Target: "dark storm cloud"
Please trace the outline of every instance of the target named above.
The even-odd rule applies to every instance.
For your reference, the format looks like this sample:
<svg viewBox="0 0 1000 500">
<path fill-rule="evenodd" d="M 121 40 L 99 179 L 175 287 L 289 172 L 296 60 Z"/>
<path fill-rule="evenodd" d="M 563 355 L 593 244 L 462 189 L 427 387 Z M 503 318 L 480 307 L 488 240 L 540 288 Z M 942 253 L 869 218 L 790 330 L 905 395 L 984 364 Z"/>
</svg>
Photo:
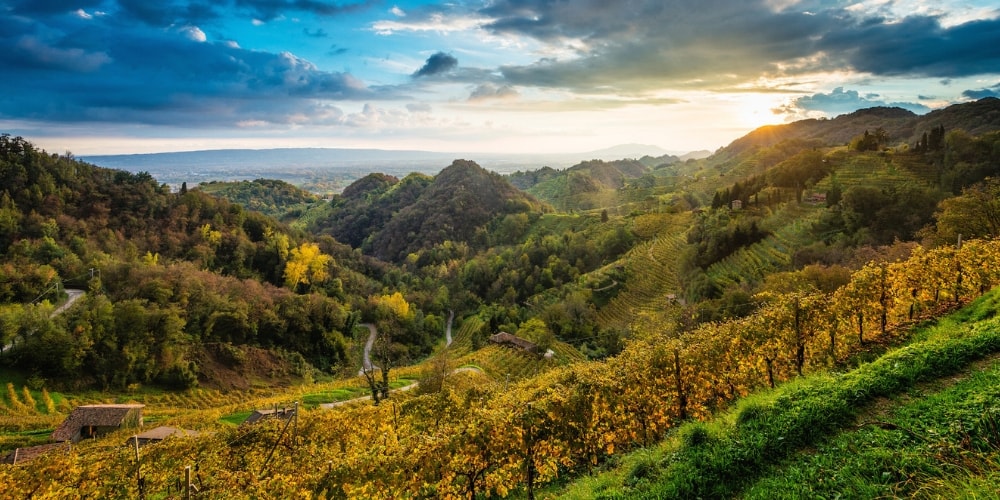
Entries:
<svg viewBox="0 0 1000 500">
<path fill-rule="evenodd" d="M 120 13 L 127 19 L 137 20 L 152 26 L 164 26 L 176 23 L 189 23 L 196 24 L 220 17 L 220 12 L 230 11 L 234 8 L 246 15 L 266 21 L 303 12 L 326 16 L 336 16 L 365 10 L 382 3 L 378 0 L 336 1 L 306 0 L 233 0 L 217 2 L 205 0 L 18 0 L 12 6 L 12 12 L 23 15 L 46 15 L 70 13 L 81 9 L 85 11 L 98 10 Z"/>
<path fill-rule="evenodd" d="M 998 84 L 988 88 L 971 90 L 966 90 L 962 92 L 962 96 L 971 99 L 976 100 L 991 97 L 995 97 L 1000 98 L 1000 84 Z"/>
<path fill-rule="evenodd" d="M 829 116 L 835 116 L 855 111 L 862 108 L 879 107 L 899 107 L 920 114 L 929 112 L 931 108 L 919 103 L 897 102 L 888 102 L 878 94 L 867 94 L 863 97 L 855 90 L 844 90 L 841 86 L 828 93 L 819 93 L 809 96 L 804 96 L 796 99 L 789 105 L 775 111 L 794 114 L 804 111 L 820 111 Z"/>
<path fill-rule="evenodd" d="M 411 75 L 416 78 L 432 76 L 446 73 L 458 66 L 458 60 L 451 55 L 443 52 L 437 52 L 428 58 L 423 66 Z"/>
<path fill-rule="evenodd" d="M 151 26 L 160 27 L 178 23 L 198 24 L 221 17 L 211 2 L 194 2 L 182 0 L 165 0 L 153 2 L 146 0 L 116 0 L 117 6 L 124 18 L 130 20 L 136 20 Z"/>
<path fill-rule="evenodd" d="M 997 72 L 1000 67 L 1000 20 L 973 21 L 945 28 L 935 16 L 912 16 L 898 20 L 847 10 L 829 2 L 800 2 L 785 10 L 774 9 L 764 0 L 733 2 L 726 0 L 646 0 L 554 2 L 543 0 L 496 0 L 479 13 L 492 20 L 483 27 L 497 34 L 526 35 L 558 47 L 572 42 L 579 56 L 540 59 L 529 65 L 506 66 L 500 69 L 511 84 L 614 92 L 685 87 L 722 88 L 764 77 L 778 77 L 822 71 L 854 70 L 881 75 L 955 77 Z"/>
<path fill-rule="evenodd" d="M 845 55 L 844 61 L 856 70 L 882 75 L 908 75 L 942 77 L 958 77 L 997 72 L 1000 67 L 1000 19 L 973 21 L 947 28 L 941 26 L 940 21 L 934 17 L 912 16 L 897 22 L 859 23 L 828 33 L 818 45 L 824 50 Z"/>
<path fill-rule="evenodd" d="M 14 12 L 20 14 L 62 14 L 76 11 L 79 9 L 86 9 L 103 4 L 102 0 L 21 0 L 12 2 L 11 8 Z"/>
<path fill-rule="evenodd" d="M 307 12 L 323 16 L 333 16 L 366 10 L 382 3 L 377 0 L 363 0 L 355 2 L 344 2 L 309 0 L 234 0 L 234 4 L 238 7 L 245 9 L 254 14 L 256 18 L 267 21 L 275 19 L 283 15 L 293 12 Z"/>
<path fill-rule="evenodd" d="M 7 48 L 0 52 L 0 67 L 4 68 L 5 97 L 0 97 L 0 117 L 71 122 L 116 122 L 176 125 L 188 127 L 269 123 L 330 123 L 343 114 L 336 108 L 318 103 L 322 100 L 354 100 L 393 97 L 392 90 L 372 89 L 348 73 L 324 71 L 292 54 L 246 50 L 227 42 L 206 42 L 200 30 L 189 26 L 154 30 L 121 26 L 106 17 L 83 18 L 67 15 L 59 27 L 63 34 L 54 33 L 53 24 L 14 23 L 0 16 L 0 26 L 11 25 L 20 29 L 0 32 L 0 44 Z"/>
</svg>

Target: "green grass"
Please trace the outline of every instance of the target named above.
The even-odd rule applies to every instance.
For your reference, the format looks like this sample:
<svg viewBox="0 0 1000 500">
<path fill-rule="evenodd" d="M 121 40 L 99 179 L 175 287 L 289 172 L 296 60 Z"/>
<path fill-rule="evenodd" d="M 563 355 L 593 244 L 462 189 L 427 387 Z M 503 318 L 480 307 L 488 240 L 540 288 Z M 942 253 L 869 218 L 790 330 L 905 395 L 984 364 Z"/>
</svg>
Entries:
<svg viewBox="0 0 1000 500">
<path fill-rule="evenodd" d="M 303 395 L 300 402 L 307 408 L 315 408 L 322 404 L 337 402 L 363 397 L 370 395 L 370 389 L 366 387 L 344 387 L 321 392 Z M 394 390 L 411 384 L 416 380 L 408 378 L 400 378 L 390 381 L 390 389 Z"/>
<path fill-rule="evenodd" d="M 224 416 L 219 419 L 220 422 L 230 424 L 235 426 L 240 424 L 248 418 L 253 412 L 251 411 L 245 411 L 229 414 Z"/>
<path fill-rule="evenodd" d="M 892 398 L 882 407 L 861 415 L 855 427 L 823 441 L 813 450 L 797 453 L 769 468 L 758 481 L 746 490 L 745 498 L 831 497 L 837 496 L 862 498 L 923 496 L 997 498 L 996 480 L 1000 471 L 1000 362 L 992 358 L 981 366 L 975 365 L 959 379 L 917 386 Z M 987 470 L 992 477 L 981 477 Z"/>
<path fill-rule="evenodd" d="M 830 470 L 819 463 L 809 468 L 802 458 L 854 426 L 860 416 L 888 398 L 899 398 L 926 384 L 952 376 L 977 360 L 1000 352 L 1000 319 L 993 317 L 1000 304 L 1000 291 L 995 290 L 962 310 L 916 331 L 911 342 L 845 374 L 818 374 L 797 380 L 773 390 L 747 397 L 709 423 L 689 423 L 681 426 L 659 446 L 631 453 L 605 473 L 579 481 L 560 491 L 568 498 L 730 498 L 743 495 L 764 498 L 824 497 L 799 490 L 778 490 L 774 483 L 791 488 L 793 483 L 800 488 L 816 487 L 819 480 L 829 481 Z M 971 488 L 1000 471 L 995 454 L 977 460 L 987 465 L 967 468 L 968 472 L 927 468 L 926 456 L 890 453 L 900 433 L 883 438 L 886 445 L 865 458 L 858 470 L 881 464 L 873 476 L 867 468 L 862 480 L 854 480 L 849 468 L 843 474 L 858 487 L 847 497 L 871 497 L 894 494 L 892 489 L 912 477 L 943 478 L 937 481 L 924 480 L 945 491 Z M 914 423 L 938 406 L 942 412 L 941 425 L 963 422 L 952 434 L 957 439 L 970 429 L 984 429 L 989 436 L 991 421 L 973 419 L 972 415 L 982 415 L 985 402 L 998 406 L 998 390 L 977 390 L 996 382 L 988 377 L 982 382 L 970 382 L 972 389 L 957 396 L 944 396 L 949 401 L 981 401 L 962 407 L 929 398 L 923 405 L 910 410 L 913 417 L 899 425 L 923 429 Z M 849 445 L 839 453 L 840 459 L 853 460 L 857 455 Z M 942 431 L 927 434 L 939 440 Z M 853 446 L 871 446 L 864 439 Z M 828 476 L 808 475 L 810 469 Z M 952 414 L 946 413 L 949 406 L 956 408 Z M 955 420 L 959 413 L 968 418 Z"/>
</svg>

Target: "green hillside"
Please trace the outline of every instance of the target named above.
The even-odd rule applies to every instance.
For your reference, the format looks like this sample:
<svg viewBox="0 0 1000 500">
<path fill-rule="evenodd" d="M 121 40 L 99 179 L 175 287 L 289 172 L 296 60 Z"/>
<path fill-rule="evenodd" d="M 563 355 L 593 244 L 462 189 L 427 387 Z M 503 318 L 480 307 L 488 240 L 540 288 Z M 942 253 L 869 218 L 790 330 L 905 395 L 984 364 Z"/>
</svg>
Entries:
<svg viewBox="0 0 1000 500">
<path fill-rule="evenodd" d="M 213 181 L 199 184 L 196 188 L 206 192 L 240 205 L 247 209 L 256 211 L 278 219 L 293 219 L 313 205 L 321 202 L 319 197 L 284 181 L 265 179 L 258 179 L 251 181 L 229 182 Z M 187 189 L 186 185 L 181 189 Z"/>
<path fill-rule="evenodd" d="M 173 193 L 150 176 L 104 169 L 42 151 L 20 138 L 0 138 L 0 452 L 47 442 L 52 429 L 79 404 L 140 402 L 147 405 L 148 422 L 207 431 L 197 438 L 171 440 L 135 453 L 120 452 L 127 430 L 13 467 L 0 466 L 0 481 L 16 496 L 60 496 L 71 486 L 76 496 L 175 496 L 182 468 L 196 463 L 201 494 L 214 497 L 473 498 L 567 494 L 571 497 L 791 497 L 849 491 L 861 496 L 978 493 L 997 473 L 992 420 L 970 416 L 991 411 L 999 271 L 1000 131 L 993 98 L 920 116 L 884 107 L 757 130 L 706 158 L 585 161 L 564 171 L 545 169 L 503 177 L 460 159 L 435 176 L 368 174 L 334 197 L 279 221 L 258 211 L 283 205 L 288 186 L 266 181 L 219 187 L 239 204 L 199 188 Z M 252 409 L 303 403 L 294 425 L 233 426 Z M 954 385 L 950 379 L 973 365 L 987 371 Z M 921 429 L 913 416 L 922 412 L 932 420 Z M 870 454 L 852 451 L 872 441 Z"/>
</svg>

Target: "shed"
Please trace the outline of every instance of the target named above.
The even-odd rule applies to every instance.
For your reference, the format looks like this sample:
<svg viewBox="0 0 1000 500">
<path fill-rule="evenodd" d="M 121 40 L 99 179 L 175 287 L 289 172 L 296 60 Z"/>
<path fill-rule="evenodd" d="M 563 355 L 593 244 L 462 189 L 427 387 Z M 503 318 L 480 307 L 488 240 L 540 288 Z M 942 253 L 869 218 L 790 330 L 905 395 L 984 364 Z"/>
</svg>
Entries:
<svg viewBox="0 0 1000 500">
<path fill-rule="evenodd" d="M 21 448 L 17 448 L 0 459 L 0 463 L 13 465 L 24 464 L 36 458 L 45 454 L 60 450 L 69 450 L 69 443 L 51 443 L 47 444 Z"/>
<path fill-rule="evenodd" d="M 256 410 L 247 417 L 240 425 L 251 425 L 266 419 L 276 418 L 282 420 L 287 420 L 295 416 L 296 411 L 295 407 L 277 407 L 273 408 Z"/>
<path fill-rule="evenodd" d="M 142 411 L 145 405 L 139 404 L 101 404 L 99 405 L 84 405 L 76 407 L 63 423 L 53 432 L 52 437 L 54 441 L 64 441 L 77 442 L 82 439 L 93 438 L 125 428 L 141 428 L 143 422 Z"/>
<path fill-rule="evenodd" d="M 489 337 L 490 342 L 500 345 L 510 347 L 532 353 L 538 353 L 538 347 L 530 341 L 506 332 L 500 332 Z"/>
<path fill-rule="evenodd" d="M 193 437 L 201 434 L 196 431 L 183 429 L 167 426 L 160 426 L 153 429 L 146 431 L 128 439 L 127 443 L 132 445 L 133 439 L 137 439 L 140 446 L 161 441 L 171 436 L 184 437 Z"/>
</svg>

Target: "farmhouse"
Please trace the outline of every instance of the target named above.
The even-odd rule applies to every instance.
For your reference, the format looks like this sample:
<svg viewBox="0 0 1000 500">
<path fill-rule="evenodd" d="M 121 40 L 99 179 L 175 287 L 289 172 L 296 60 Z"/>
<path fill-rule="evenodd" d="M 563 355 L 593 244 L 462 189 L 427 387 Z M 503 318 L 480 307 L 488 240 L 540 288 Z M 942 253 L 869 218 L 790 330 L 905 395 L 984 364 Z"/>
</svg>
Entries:
<svg viewBox="0 0 1000 500">
<path fill-rule="evenodd" d="M 99 405 L 85 405 L 76 407 L 63 423 L 52 433 L 52 440 L 62 442 L 69 441 L 74 443 L 84 439 L 93 438 L 125 428 L 140 428 L 143 422 L 142 411 L 144 404 L 101 404 Z"/>
<path fill-rule="evenodd" d="M 489 342 L 504 346 L 522 350 L 531 353 L 537 353 L 539 349 L 535 344 L 527 340 L 506 332 L 500 332 L 489 337 Z"/>
</svg>

